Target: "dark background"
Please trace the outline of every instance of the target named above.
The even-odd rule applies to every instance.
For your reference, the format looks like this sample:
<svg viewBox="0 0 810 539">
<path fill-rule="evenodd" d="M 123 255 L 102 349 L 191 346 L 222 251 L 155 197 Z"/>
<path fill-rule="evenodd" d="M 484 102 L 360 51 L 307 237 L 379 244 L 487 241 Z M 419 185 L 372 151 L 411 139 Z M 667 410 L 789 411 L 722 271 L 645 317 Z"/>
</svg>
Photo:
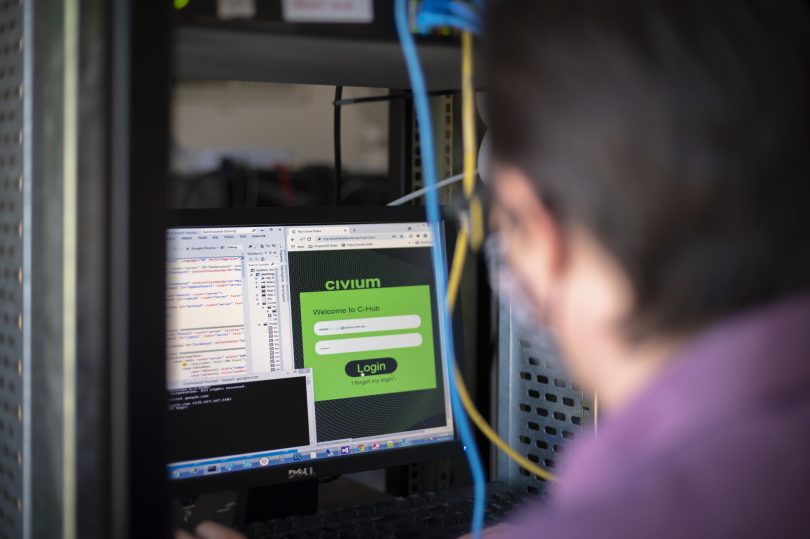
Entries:
<svg viewBox="0 0 810 539">
<path fill-rule="evenodd" d="M 168 446 L 169 462 L 177 462 L 309 445 L 309 437 L 307 407 L 306 376 L 293 377 L 238 384 L 213 386 L 169 391 L 168 431 L 171 435 Z M 181 410 L 177 408 L 178 398 L 196 395 L 201 397 L 231 399 L 227 402 L 192 405 Z"/>
</svg>

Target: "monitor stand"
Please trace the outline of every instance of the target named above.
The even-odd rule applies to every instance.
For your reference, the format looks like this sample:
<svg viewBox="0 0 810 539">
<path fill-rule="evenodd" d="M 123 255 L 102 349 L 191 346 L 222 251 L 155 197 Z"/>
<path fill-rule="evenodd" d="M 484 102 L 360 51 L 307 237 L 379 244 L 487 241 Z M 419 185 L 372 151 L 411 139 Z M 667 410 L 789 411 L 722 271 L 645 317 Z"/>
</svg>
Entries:
<svg viewBox="0 0 810 539">
<path fill-rule="evenodd" d="M 296 479 L 284 483 L 252 488 L 240 491 L 237 496 L 236 505 L 237 509 L 236 522 L 249 523 L 294 515 L 302 515 L 314 513 L 318 510 L 318 502 L 319 480 L 315 478 Z"/>
</svg>

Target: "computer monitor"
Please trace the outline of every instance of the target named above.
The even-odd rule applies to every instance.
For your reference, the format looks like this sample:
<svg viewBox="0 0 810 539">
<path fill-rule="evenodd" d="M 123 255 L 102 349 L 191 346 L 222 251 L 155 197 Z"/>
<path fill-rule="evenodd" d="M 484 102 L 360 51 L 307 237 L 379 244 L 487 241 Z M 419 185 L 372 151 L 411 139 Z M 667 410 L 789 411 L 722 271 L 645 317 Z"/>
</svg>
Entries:
<svg viewBox="0 0 810 539">
<path fill-rule="evenodd" d="M 170 488 L 178 496 L 263 486 L 303 477 L 318 477 L 460 455 L 450 405 L 447 362 L 442 354 L 437 295 L 431 254 L 433 236 L 422 208 L 345 208 L 181 211 L 175 214 L 167 239 L 167 361 Z"/>
</svg>

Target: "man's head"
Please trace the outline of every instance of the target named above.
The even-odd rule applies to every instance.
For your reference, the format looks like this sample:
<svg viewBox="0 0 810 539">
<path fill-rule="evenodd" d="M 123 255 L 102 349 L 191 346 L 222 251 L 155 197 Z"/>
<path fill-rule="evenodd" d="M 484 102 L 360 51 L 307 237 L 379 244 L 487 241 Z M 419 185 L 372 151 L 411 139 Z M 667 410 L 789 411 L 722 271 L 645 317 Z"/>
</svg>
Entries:
<svg viewBox="0 0 810 539">
<path fill-rule="evenodd" d="M 487 23 L 489 114 L 494 143 L 496 208 L 510 263 L 533 301 L 545 310 L 578 374 L 597 387 L 603 374 L 592 355 L 676 341 L 741 310 L 810 288 L 810 14 L 801 1 L 739 0 L 492 0 Z"/>
</svg>

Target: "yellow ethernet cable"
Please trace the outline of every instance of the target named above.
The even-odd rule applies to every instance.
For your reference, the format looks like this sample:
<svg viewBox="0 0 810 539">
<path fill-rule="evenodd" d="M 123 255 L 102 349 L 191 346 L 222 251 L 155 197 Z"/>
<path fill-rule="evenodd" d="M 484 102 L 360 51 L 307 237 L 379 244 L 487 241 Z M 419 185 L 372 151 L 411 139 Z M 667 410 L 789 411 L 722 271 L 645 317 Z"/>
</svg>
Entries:
<svg viewBox="0 0 810 539">
<path fill-rule="evenodd" d="M 483 245 L 484 233 L 484 222 L 483 207 L 475 191 L 476 138 L 474 108 L 473 57 L 473 40 L 471 32 L 462 32 L 462 123 L 464 154 L 463 187 L 469 206 L 469 223 L 460 226 L 455 248 L 447 288 L 447 309 L 452 313 L 458 294 L 469 242 L 475 252 Z M 456 366 L 454 375 L 459 396 L 469 417 L 486 438 L 519 465 L 538 477 L 548 481 L 556 481 L 556 477 L 548 471 L 534 464 L 515 450 L 495 432 L 475 407 L 460 371 Z"/>
</svg>

